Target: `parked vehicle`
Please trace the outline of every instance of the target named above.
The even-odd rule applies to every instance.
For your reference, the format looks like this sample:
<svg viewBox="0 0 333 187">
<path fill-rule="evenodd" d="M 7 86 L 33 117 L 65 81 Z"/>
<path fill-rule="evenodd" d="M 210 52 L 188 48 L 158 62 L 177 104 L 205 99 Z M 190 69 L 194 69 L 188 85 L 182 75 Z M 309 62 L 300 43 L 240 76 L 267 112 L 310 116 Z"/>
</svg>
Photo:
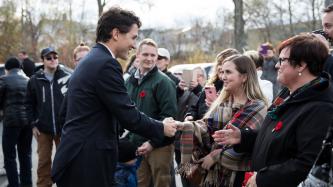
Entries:
<svg viewBox="0 0 333 187">
<path fill-rule="evenodd" d="M 176 74 L 174 75 L 180 74 L 184 71 L 182 70 L 192 70 L 196 68 L 196 67 L 200 67 L 205 70 L 206 75 L 207 79 L 212 74 L 214 63 L 199 63 L 197 64 L 179 64 L 175 65 L 168 69 L 171 73 Z"/>
</svg>

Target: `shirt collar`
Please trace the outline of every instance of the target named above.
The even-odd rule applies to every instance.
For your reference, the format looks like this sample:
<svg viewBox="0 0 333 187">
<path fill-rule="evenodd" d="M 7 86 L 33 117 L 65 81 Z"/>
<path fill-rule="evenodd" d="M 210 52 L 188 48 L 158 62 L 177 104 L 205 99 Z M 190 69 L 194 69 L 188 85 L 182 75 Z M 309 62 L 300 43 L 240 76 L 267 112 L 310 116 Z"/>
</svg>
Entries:
<svg viewBox="0 0 333 187">
<path fill-rule="evenodd" d="M 143 74 L 140 73 L 140 69 L 138 67 L 134 75 L 134 78 L 139 79 L 141 79 L 147 75 L 151 70 L 146 72 Z"/>
<path fill-rule="evenodd" d="M 259 78 L 260 78 L 263 72 L 261 71 L 263 70 L 257 70 L 258 79 Z"/>
<path fill-rule="evenodd" d="M 134 78 L 138 80 L 138 81 L 140 85 L 144 77 L 156 67 L 155 65 L 153 68 L 143 74 L 140 73 L 140 68 L 137 68 L 136 72 L 134 74 Z"/>
</svg>

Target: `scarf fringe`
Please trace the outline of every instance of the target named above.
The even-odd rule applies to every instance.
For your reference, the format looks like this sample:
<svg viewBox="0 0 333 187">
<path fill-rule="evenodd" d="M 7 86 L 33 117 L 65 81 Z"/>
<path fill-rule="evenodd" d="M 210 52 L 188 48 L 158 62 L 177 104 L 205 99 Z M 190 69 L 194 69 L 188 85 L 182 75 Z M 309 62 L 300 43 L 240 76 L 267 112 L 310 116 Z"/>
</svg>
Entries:
<svg viewBox="0 0 333 187">
<path fill-rule="evenodd" d="M 220 165 L 216 164 L 211 170 L 209 170 L 203 182 L 202 183 L 202 187 L 221 187 L 223 182 L 223 180 L 221 180 L 221 176 L 219 176 L 221 172 L 222 168 L 221 169 Z"/>
<path fill-rule="evenodd" d="M 177 170 L 176 168 L 176 173 L 181 175 L 183 178 L 187 178 L 193 174 L 194 170 L 197 169 L 198 169 L 198 168 L 197 164 L 193 164 L 193 163 L 188 162 L 186 163 L 180 164 L 179 168 Z"/>
</svg>

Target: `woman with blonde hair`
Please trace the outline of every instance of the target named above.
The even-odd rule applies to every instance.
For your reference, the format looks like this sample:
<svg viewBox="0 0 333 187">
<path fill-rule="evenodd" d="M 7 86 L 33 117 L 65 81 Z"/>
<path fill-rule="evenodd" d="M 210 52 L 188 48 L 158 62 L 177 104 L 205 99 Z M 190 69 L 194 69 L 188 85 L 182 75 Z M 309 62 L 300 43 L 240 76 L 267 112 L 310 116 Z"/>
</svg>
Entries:
<svg viewBox="0 0 333 187">
<path fill-rule="evenodd" d="M 240 54 L 237 50 L 232 48 L 229 48 L 222 51 L 218 54 L 216 58 L 216 62 L 214 66 L 214 72 L 212 76 L 208 80 L 206 84 L 210 86 L 214 86 L 215 89 L 218 94 L 222 89 L 223 87 L 223 84 L 220 71 L 222 66 L 223 62 L 226 58 L 236 54 Z M 191 108 L 187 114 L 186 115 L 186 120 L 197 120 L 202 119 L 202 118 L 207 111 L 209 106 L 207 106 L 206 101 L 207 103 L 205 91 L 202 91 L 199 96 L 199 98 L 196 104 L 196 105 L 191 106 Z M 215 99 L 217 96 L 216 94 Z"/>
<path fill-rule="evenodd" d="M 84 44 L 86 43 L 81 43 L 74 49 L 73 54 L 74 66 L 76 67 L 81 59 L 89 53 L 90 49 L 90 47 L 86 45 Z"/>
<path fill-rule="evenodd" d="M 205 174 L 201 182 L 201 186 L 218 187 L 226 186 L 235 187 L 240 187 L 244 178 L 244 172 L 249 170 L 250 161 L 248 155 L 237 153 L 232 148 L 225 145 L 217 145 L 210 136 L 216 131 L 226 128 L 226 126 L 231 124 L 241 129 L 258 129 L 266 114 L 267 103 L 259 86 L 255 65 L 249 57 L 237 54 L 225 59 L 221 69 L 222 79 L 224 86 L 220 94 L 210 107 L 208 111 L 203 117 L 203 121 L 189 122 L 185 122 L 181 127 L 183 132 L 181 138 L 182 162 L 182 166 L 180 170 L 181 174 L 188 174 L 188 170 L 199 163 Z M 189 152 L 191 157 L 188 156 Z"/>
</svg>

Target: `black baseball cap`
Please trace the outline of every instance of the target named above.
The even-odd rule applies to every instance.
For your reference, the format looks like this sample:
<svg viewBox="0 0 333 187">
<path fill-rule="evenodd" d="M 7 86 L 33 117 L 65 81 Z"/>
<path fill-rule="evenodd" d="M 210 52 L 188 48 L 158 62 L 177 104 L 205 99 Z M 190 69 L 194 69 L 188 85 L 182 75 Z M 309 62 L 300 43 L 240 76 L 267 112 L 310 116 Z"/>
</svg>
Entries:
<svg viewBox="0 0 333 187">
<path fill-rule="evenodd" d="M 51 53 L 59 54 L 55 51 L 55 49 L 51 47 L 47 47 L 49 48 L 44 48 L 41 52 L 41 58 L 42 58 L 47 55 Z"/>
</svg>

